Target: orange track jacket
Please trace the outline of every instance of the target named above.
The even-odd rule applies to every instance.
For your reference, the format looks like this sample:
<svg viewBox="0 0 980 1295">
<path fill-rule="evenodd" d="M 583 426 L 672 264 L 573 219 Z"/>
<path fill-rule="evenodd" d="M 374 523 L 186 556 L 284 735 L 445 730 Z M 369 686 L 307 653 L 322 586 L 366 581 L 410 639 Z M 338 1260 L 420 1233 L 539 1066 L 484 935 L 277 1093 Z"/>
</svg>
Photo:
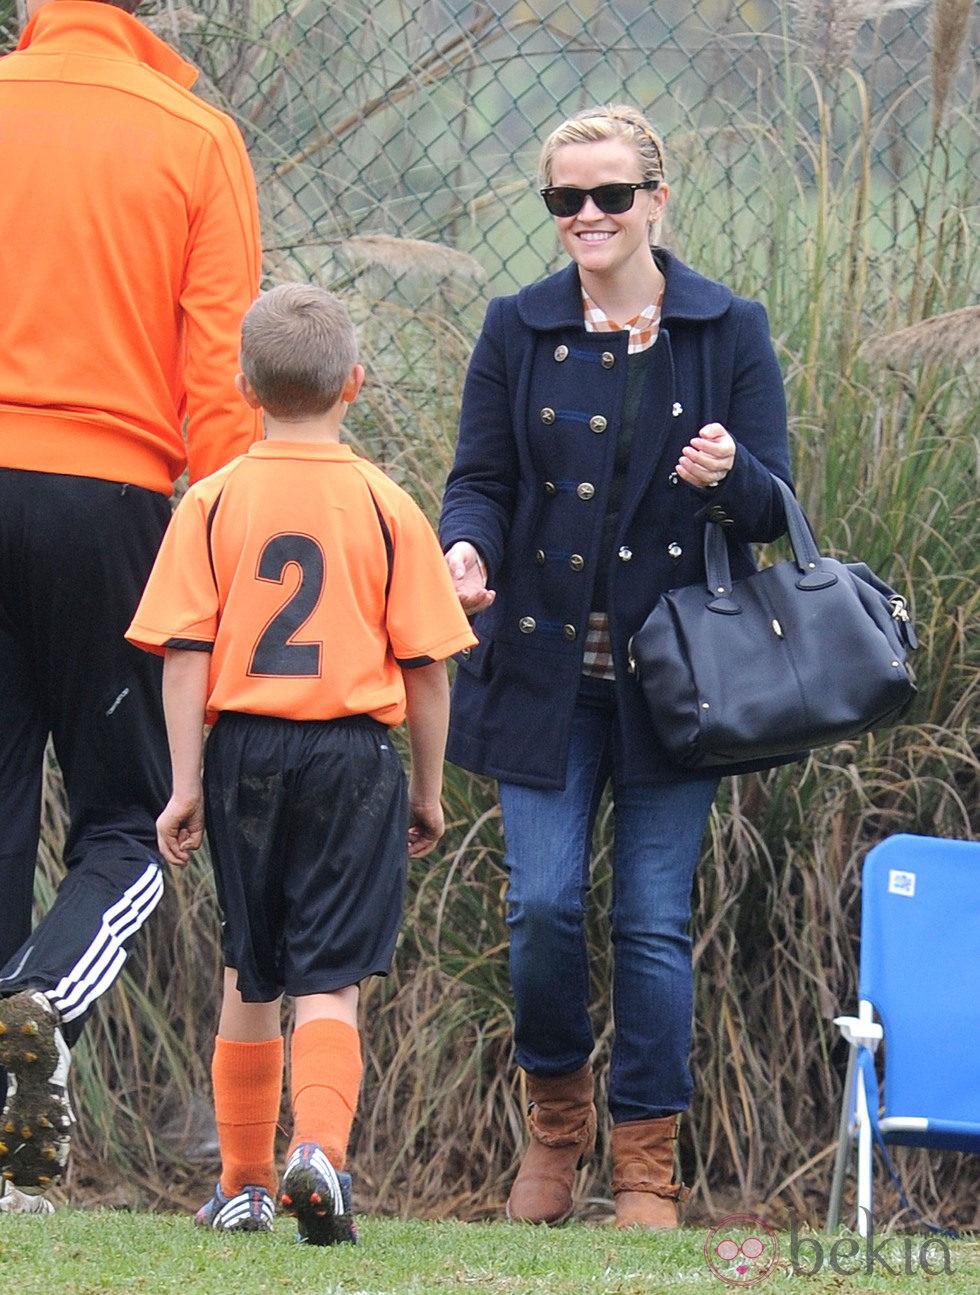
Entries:
<svg viewBox="0 0 980 1295">
<path fill-rule="evenodd" d="M 112 5 L 85 0 L 49 0 L 26 26 L 17 51 L 0 60 L 0 155 L 4 160 L 0 214 L 0 466 L 126 481 L 167 494 L 188 462 L 192 480 L 204 476 L 247 449 L 259 434 L 259 421 L 234 390 L 241 317 L 259 290 L 260 247 L 254 178 L 241 135 L 230 118 L 189 92 L 196 70 L 132 16 Z"/>
</svg>

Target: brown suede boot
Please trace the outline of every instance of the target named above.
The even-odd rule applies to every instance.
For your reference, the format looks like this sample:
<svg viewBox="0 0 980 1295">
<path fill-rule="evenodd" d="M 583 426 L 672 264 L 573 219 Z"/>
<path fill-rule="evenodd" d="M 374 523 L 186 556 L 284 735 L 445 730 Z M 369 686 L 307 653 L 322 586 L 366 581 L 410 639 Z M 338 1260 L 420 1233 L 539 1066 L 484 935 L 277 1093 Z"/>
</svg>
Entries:
<svg viewBox="0 0 980 1295">
<path fill-rule="evenodd" d="M 589 1062 L 581 1070 L 565 1076 L 527 1076 L 530 1101 L 528 1120 L 530 1141 L 508 1199 L 506 1216 L 513 1221 L 554 1225 L 563 1222 L 572 1213 L 572 1194 L 575 1172 L 593 1154 L 596 1137 L 596 1114 L 592 1066 Z"/>
<path fill-rule="evenodd" d="M 677 1202 L 687 1199 L 690 1191 L 674 1179 L 678 1116 L 635 1121 L 612 1125 L 612 1143 L 614 1168 L 612 1186 L 615 1202 L 615 1226 L 620 1229 L 636 1226 L 651 1229 L 676 1229 L 678 1225 Z"/>
</svg>

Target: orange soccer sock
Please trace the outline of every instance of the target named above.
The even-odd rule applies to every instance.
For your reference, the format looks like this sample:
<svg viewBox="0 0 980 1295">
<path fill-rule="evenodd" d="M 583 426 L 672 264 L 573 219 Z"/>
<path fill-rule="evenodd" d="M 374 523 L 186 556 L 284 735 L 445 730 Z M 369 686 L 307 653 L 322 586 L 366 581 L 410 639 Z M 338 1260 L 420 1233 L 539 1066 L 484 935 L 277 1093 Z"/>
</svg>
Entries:
<svg viewBox="0 0 980 1295">
<path fill-rule="evenodd" d="M 284 1049 L 282 1037 L 256 1042 L 231 1041 L 217 1036 L 212 1062 L 212 1079 L 222 1165 L 221 1188 L 230 1197 L 249 1185 L 263 1186 L 275 1194 L 278 1180 L 275 1165 L 275 1138 L 282 1096 Z"/>
<path fill-rule="evenodd" d="M 291 1150 L 301 1142 L 314 1142 L 321 1146 L 333 1166 L 339 1170 L 344 1166 L 348 1141 L 357 1105 L 362 1069 L 359 1033 L 351 1024 L 332 1018 L 316 1018 L 294 1029 L 291 1046 L 291 1101 L 294 1124 Z"/>
</svg>

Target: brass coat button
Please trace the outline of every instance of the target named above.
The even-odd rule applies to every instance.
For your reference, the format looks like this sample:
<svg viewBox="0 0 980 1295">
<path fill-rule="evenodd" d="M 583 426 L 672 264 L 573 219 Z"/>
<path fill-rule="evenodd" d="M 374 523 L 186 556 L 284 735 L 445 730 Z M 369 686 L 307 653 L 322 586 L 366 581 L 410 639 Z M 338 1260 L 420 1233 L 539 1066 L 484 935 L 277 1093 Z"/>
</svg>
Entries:
<svg viewBox="0 0 980 1295">
<path fill-rule="evenodd" d="M 577 488 L 576 492 L 579 498 L 584 501 L 591 500 L 595 494 L 595 488 L 593 484 L 588 482 L 583 482 Z"/>
<path fill-rule="evenodd" d="M 575 640 L 577 636 L 576 628 L 570 624 L 564 624 L 562 631 L 563 638 L 567 641 L 571 642 Z"/>
<path fill-rule="evenodd" d="M 545 425 L 552 425 L 556 420 L 555 411 L 549 407 L 543 407 L 540 412 L 540 416 L 541 422 Z"/>
<path fill-rule="evenodd" d="M 569 560 L 569 565 L 572 570 L 578 572 L 584 569 L 585 563 L 584 556 L 573 552 Z"/>
<path fill-rule="evenodd" d="M 598 414 L 591 417 L 589 421 L 589 426 L 591 431 L 596 434 L 600 434 L 606 431 L 608 424 L 607 419 L 603 416 Z"/>
<path fill-rule="evenodd" d="M 536 622 L 534 618 L 530 616 L 520 618 L 519 625 L 520 632 L 524 634 L 531 634 L 535 632 L 536 628 Z"/>
<path fill-rule="evenodd" d="M 541 566 L 545 564 L 546 560 L 546 556 L 544 550 L 538 549 L 535 554 L 535 561 L 537 565 Z"/>
<path fill-rule="evenodd" d="M 668 477 L 668 483 L 670 487 L 675 487 L 679 484 L 680 478 L 676 471 L 672 471 Z"/>
<path fill-rule="evenodd" d="M 544 490 L 547 495 L 554 496 L 557 492 L 557 488 L 555 484 L 549 480 L 544 483 Z"/>
<path fill-rule="evenodd" d="M 607 351 L 602 353 L 601 360 L 601 364 L 604 369 L 611 369 L 615 363 L 615 357 L 613 353 Z"/>
<path fill-rule="evenodd" d="M 682 556 L 683 552 L 682 546 L 675 541 L 668 544 L 667 551 L 670 557 L 674 559 L 678 559 Z"/>
<path fill-rule="evenodd" d="M 469 646 L 460 651 L 460 657 L 464 660 L 469 660 L 472 655 L 472 650 Z"/>
<path fill-rule="evenodd" d="M 569 350 L 567 346 L 562 344 L 555 348 L 554 354 L 554 358 L 557 362 L 561 363 L 565 361 L 569 354 Z"/>
<path fill-rule="evenodd" d="M 618 552 L 619 559 L 624 562 L 629 562 L 633 556 L 632 550 L 627 546 L 621 546 Z"/>
</svg>

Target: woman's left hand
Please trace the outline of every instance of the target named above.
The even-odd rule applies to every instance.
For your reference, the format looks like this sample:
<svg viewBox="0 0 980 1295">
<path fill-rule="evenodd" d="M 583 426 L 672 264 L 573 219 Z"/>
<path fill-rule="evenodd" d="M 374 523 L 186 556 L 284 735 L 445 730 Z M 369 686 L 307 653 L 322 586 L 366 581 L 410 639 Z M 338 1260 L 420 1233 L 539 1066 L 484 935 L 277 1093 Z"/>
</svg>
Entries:
<svg viewBox="0 0 980 1295">
<path fill-rule="evenodd" d="M 719 423 L 709 423 L 702 428 L 683 449 L 676 470 L 677 474 L 690 485 L 702 489 L 714 487 L 728 474 L 734 463 L 736 444 L 726 429 Z"/>
<path fill-rule="evenodd" d="M 481 556 L 473 545 L 465 541 L 459 541 L 450 548 L 445 555 L 454 586 L 464 611 L 469 617 L 489 607 L 496 597 L 495 591 L 487 589 L 487 571 Z"/>
</svg>

